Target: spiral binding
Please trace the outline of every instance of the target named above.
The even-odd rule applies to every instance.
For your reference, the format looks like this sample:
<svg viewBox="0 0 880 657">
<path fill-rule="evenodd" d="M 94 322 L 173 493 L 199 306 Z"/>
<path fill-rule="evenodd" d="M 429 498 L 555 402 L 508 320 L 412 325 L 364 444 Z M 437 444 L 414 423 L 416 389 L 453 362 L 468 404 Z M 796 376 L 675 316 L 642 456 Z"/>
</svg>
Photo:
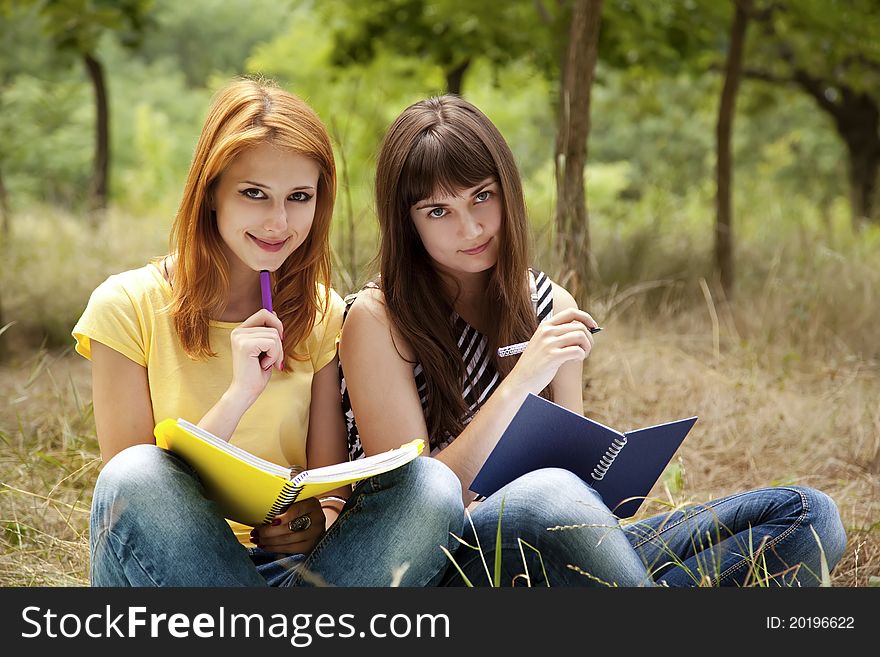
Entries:
<svg viewBox="0 0 880 657">
<path fill-rule="evenodd" d="M 627 442 L 627 437 L 615 438 L 612 443 L 601 458 L 591 474 L 594 480 L 598 481 L 602 480 L 616 458 Z"/>
<path fill-rule="evenodd" d="M 293 480 L 299 474 L 305 471 L 304 467 L 297 465 L 293 465 L 290 469 L 290 481 L 285 482 L 279 494 L 274 503 L 264 517 L 264 524 L 270 524 L 274 518 L 282 513 L 297 500 L 297 499 L 304 486 L 295 484 Z"/>
<path fill-rule="evenodd" d="M 283 487 L 274 503 L 264 517 L 264 524 L 270 524 L 274 518 L 282 513 L 291 505 L 296 501 L 299 494 L 302 490 L 304 486 L 298 486 L 289 481 L 284 483 Z"/>
</svg>

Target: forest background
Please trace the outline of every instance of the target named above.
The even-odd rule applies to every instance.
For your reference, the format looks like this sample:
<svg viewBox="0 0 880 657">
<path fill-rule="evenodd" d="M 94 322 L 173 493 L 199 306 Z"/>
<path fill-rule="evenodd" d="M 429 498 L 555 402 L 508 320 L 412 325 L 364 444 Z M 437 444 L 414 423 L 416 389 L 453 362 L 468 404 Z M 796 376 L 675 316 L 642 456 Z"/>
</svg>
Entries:
<svg viewBox="0 0 880 657">
<path fill-rule="evenodd" d="M 871 0 L 534 0 L 470 2 L 463 0 L 188 0 L 0 0 L 0 586 L 87 585 L 89 502 L 100 464 L 91 408 L 89 363 L 72 352 L 71 329 L 95 287 L 108 276 L 163 253 L 192 152 L 213 91 L 237 74 L 267 75 L 306 99 L 324 119 L 334 139 L 340 183 L 332 234 L 335 288 L 345 295 L 371 276 L 377 234 L 372 191 L 376 149 L 386 127 L 409 103 L 447 90 L 459 93 L 485 111 L 509 140 L 523 175 L 532 228 L 534 264 L 577 291 L 579 302 L 604 326 L 585 370 L 585 411 L 600 422 L 626 429 L 695 414 L 701 418 L 641 513 L 658 511 L 756 486 L 793 484 L 820 487 L 837 501 L 849 538 L 847 554 L 825 583 L 841 587 L 880 584 L 880 204 L 880 9 Z"/>
</svg>

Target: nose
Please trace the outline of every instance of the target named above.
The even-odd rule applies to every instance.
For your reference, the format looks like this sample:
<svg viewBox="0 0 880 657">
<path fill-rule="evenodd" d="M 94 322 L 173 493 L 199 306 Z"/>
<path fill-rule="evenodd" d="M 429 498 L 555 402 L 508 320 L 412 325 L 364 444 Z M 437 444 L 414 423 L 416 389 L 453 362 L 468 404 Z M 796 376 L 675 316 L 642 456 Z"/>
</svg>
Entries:
<svg viewBox="0 0 880 657">
<path fill-rule="evenodd" d="M 273 206 L 264 220 L 263 227 L 267 232 L 283 232 L 287 227 L 287 210 L 285 202 L 282 199 L 282 202 Z"/>
<path fill-rule="evenodd" d="M 472 212 L 463 212 L 461 215 L 460 231 L 463 238 L 467 240 L 472 240 L 477 238 L 482 234 L 484 230 L 480 221 Z"/>
</svg>

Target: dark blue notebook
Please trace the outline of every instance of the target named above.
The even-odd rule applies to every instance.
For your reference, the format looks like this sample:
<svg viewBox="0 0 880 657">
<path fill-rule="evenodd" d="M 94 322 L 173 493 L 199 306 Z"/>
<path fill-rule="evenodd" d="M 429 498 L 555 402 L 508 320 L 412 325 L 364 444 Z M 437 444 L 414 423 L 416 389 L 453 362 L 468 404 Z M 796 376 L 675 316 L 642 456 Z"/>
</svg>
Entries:
<svg viewBox="0 0 880 657">
<path fill-rule="evenodd" d="M 694 417 L 622 433 L 530 393 L 516 414 L 470 486 L 470 490 L 481 496 L 488 496 L 523 474 L 545 467 L 557 467 L 571 471 L 598 491 L 607 506 L 620 518 L 633 516 L 696 421 Z"/>
</svg>

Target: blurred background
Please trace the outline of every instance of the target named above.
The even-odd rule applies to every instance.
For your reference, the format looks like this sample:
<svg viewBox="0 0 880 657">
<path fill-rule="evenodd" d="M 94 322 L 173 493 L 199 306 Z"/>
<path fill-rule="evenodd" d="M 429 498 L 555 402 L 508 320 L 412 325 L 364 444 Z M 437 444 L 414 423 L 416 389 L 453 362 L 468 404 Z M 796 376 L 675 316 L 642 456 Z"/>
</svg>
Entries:
<svg viewBox="0 0 880 657">
<path fill-rule="evenodd" d="M 845 558 L 826 582 L 841 586 L 880 585 L 880 190 L 880 7 L 875 0 L 312 0 L 0 0 L 0 550 L 0 585 L 86 585 L 88 504 L 100 464 L 91 413 L 89 363 L 72 352 L 70 330 L 99 282 L 168 251 L 168 234 L 198 134 L 213 92 L 237 74 L 263 75 L 305 98 L 323 118 L 334 140 L 340 184 L 332 233 L 334 284 L 341 295 L 356 290 L 371 275 L 377 235 L 372 190 L 376 150 L 386 127 L 409 104 L 433 94 L 457 92 L 481 108 L 507 137 L 523 176 L 532 229 L 534 265 L 569 287 L 604 328 L 585 370 L 585 411 L 592 417 L 623 430 L 697 414 L 700 420 L 643 511 L 653 512 L 755 486 L 794 484 L 820 487 L 837 500 L 850 540 Z"/>
</svg>

